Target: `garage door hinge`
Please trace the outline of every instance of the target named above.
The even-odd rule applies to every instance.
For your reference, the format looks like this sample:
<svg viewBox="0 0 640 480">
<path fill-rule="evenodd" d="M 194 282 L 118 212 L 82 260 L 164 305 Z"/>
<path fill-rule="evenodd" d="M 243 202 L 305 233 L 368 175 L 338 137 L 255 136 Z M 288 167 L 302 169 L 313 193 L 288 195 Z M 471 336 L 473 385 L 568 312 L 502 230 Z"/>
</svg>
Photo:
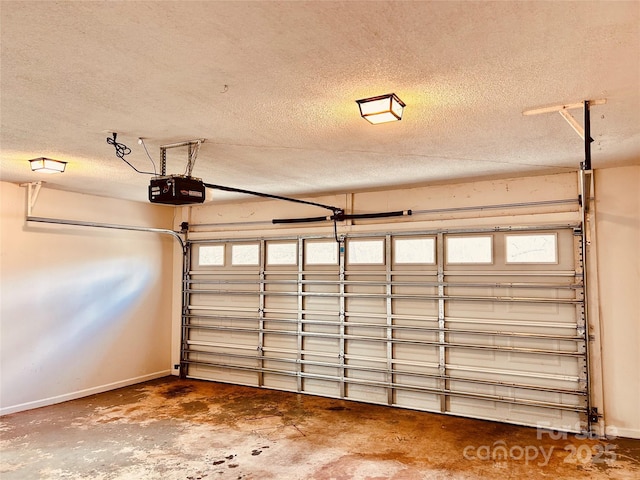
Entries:
<svg viewBox="0 0 640 480">
<path fill-rule="evenodd" d="M 573 232 L 574 236 L 581 236 L 582 234 L 582 228 L 580 227 L 574 227 Z"/>
<path fill-rule="evenodd" d="M 597 423 L 599 418 L 602 416 L 598 414 L 598 410 L 597 407 L 591 407 L 589 413 L 589 422 L 592 423 Z"/>
</svg>

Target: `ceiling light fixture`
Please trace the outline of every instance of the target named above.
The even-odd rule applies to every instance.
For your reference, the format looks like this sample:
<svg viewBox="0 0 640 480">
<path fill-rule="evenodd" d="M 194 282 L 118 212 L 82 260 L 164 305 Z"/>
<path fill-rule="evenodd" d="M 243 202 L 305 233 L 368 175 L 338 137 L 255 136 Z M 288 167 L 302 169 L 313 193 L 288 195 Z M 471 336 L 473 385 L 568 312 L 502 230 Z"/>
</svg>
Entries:
<svg viewBox="0 0 640 480">
<path fill-rule="evenodd" d="M 401 101 L 394 92 L 389 94 L 357 100 L 360 109 L 360 113 L 363 118 L 373 124 L 377 124 L 401 120 L 405 103 Z"/>
<path fill-rule="evenodd" d="M 65 171 L 66 166 L 67 162 L 42 157 L 34 159 L 29 160 L 32 171 L 36 171 L 42 173 L 61 173 Z"/>
</svg>

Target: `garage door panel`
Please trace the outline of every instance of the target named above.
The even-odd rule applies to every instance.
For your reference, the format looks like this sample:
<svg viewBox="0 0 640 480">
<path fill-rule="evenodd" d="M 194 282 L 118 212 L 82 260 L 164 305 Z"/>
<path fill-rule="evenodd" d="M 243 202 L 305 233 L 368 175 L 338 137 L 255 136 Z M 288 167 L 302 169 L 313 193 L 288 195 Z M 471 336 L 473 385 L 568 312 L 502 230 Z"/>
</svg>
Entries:
<svg viewBox="0 0 640 480">
<path fill-rule="evenodd" d="M 414 387 L 417 389 L 424 388 L 422 389 L 436 390 L 440 388 L 441 379 L 418 374 L 417 373 L 421 373 L 425 374 L 427 372 L 416 372 L 416 374 L 401 373 L 397 369 L 393 375 L 393 383 L 401 387 L 398 388 L 407 387 Z"/>
<path fill-rule="evenodd" d="M 348 297 L 346 300 L 346 309 L 351 313 L 373 313 L 384 312 L 386 309 L 386 298 L 368 298 Z"/>
<path fill-rule="evenodd" d="M 438 341 L 438 332 L 433 330 L 421 330 L 411 328 L 413 329 L 393 329 L 393 338 L 399 341 L 397 343 L 402 344 L 402 340 L 414 342 L 419 342 L 432 343 Z"/>
<path fill-rule="evenodd" d="M 446 325 L 448 330 L 459 331 L 471 330 L 475 332 L 485 332 L 489 333 L 500 332 L 505 332 L 511 334 L 523 334 L 545 336 L 574 338 L 576 335 L 576 324 L 566 323 L 550 322 L 535 320 L 525 320 L 512 317 L 501 319 L 485 319 L 480 317 L 463 319 L 446 317 Z"/>
<path fill-rule="evenodd" d="M 345 340 L 345 354 L 355 357 L 355 356 L 366 357 L 377 357 L 382 359 L 386 359 L 386 346 L 385 342 L 379 342 L 363 340 Z"/>
<path fill-rule="evenodd" d="M 220 252 L 211 250 L 210 265 L 189 272 L 188 315 L 184 319 L 188 341 L 182 355 L 189 375 L 272 388 L 531 425 L 543 420 L 553 427 L 586 419 L 586 346 L 584 333 L 582 268 L 574 226 L 499 229 L 371 235 L 347 235 L 343 253 L 333 239 L 258 240 L 237 242 L 241 247 L 250 245 L 254 265 L 236 265 L 231 261 L 234 242 L 225 242 L 226 261 L 220 266 Z M 200 347 L 210 353 L 195 353 Z"/>
<path fill-rule="evenodd" d="M 287 358 L 283 356 L 271 357 L 264 355 L 261 360 L 263 368 L 267 370 L 280 371 L 290 373 L 294 373 L 297 371 L 296 358 Z"/>
<path fill-rule="evenodd" d="M 281 375 L 270 373 L 263 373 L 263 386 L 267 388 L 286 391 L 297 391 L 297 380 L 295 376 L 289 376 Z"/>
<path fill-rule="evenodd" d="M 217 367 L 236 367 L 248 370 L 254 369 L 260 367 L 260 359 L 255 353 L 248 350 L 237 350 L 229 347 L 217 346 L 208 347 L 199 345 L 196 353 L 190 354 L 189 359 L 195 362 L 205 362 Z"/>
<path fill-rule="evenodd" d="M 399 316 L 438 316 L 438 301 L 431 299 L 393 299 L 392 302 L 393 314 Z"/>
<path fill-rule="evenodd" d="M 321 334 L 334 335 L 338 335 L 340 331 L 340 326 L 336 321 L 334 325 L 328 324 L 305 323 L 303 327 L 303 331 L 310 334 L 314 333 Z"/>
<path fill-rule="evenodd" d="M 307 336 L 302 338 L 302 351 L 308 354 L 316 352 L 318 353 L 333 354 L 338 355 L 340 346 L 338 340 L 335 338 L 324 338 L 309 336 Z"/>
<path fill-rule="evenodd" d="M 560 323 L 572 321 L 575 325 L 575 305 L 571 304 L 564 304 L 520 303 L 511 303 L 506 305 L 505 317 L 519 319 L 533 319 L 537 321 Z"/>
<path fill-rule="evenodd" d="M 553 373 L 544 374 L 539 372 L 535 375 L 529 372 L 525 374 L 516 370 L 508 370 L 504 369 L 499 371 L 477 368 L 472 371 L 467 370 L 463 367 L 455 366 L 449 367 L 451 377 L 459 381 L 467 381 L 473 383 L 478 381 L 493 383 L 497 385 L 517 385 L 543 391 L 550 391 L 559 390 L 574 391 L 576 386 L 576 377 L 572 377 L 568 375 L 560 375 Z M 498 388 L 514 388 L 507 386 L 503 387 Z"/>
<path fill-rule="evenodd" d="M 285 277 L 265 274 L 265 280 L 264 291 L 268 293 L 272 292 L 277 293 L 283 292 L 284 293 L 290 293 L 292 294 L 297 293 L 297 277 Z"/>
<path fill-rule="evenodd" d="M 267 316 L 263 322 L 263 327 L 266 332 L 272 331 L 285 332 L 297 332 L 298 327 L 296 319 L 271 319 Z"/>
<path fill-rule="evenodd" d="M 386 286 L 385 277 L 373 276 L 367 276 L 365 277 L 359 277 L 351 283 L 348 279 L 345 285 L 345 293 L 348 295 L 356 295 L 360 294 L 367 295 L 385 295 L 386 291 Z"/>
<path fill-rule="evenodd" d="M 355 326 L 351 323 L 347 323 L 345 327 L 345 334 L 350 337 L 356 337 L 379 338 L 381 339 L 386 338 L 386 327 L 382 326 L 381 327 L 371 326 Z"/>
<path fill-rule="evenodd" d="M 433 394 L 416 391 L 406 390 L 400 388 L 395 391 L 394 404 L 399 407 L 413 409 L 435 412 L 440 412 L 440 396 Z"/>
<path fill-rule="evenodd" d="M 447 402 L 447 411 L 453 414 L 478 418 L 489 419 L 498 419 L 504 416 L 506 411 L 508 411 L 508 407 L 498 404 L 497 402 L 459 396 L 450 396 Z"/>
<path fill-rule="evenodd" d="M 345 398 L 356 401 L 360 401 L 369 403 L 386 404 L 388 401 L 388 393 L 386 388 L 359 384 L 357 383 L 348 383 L 345 389 Z"/>
<path fill-rule="evenodd" d="M 238 307 L 257 311 L 259 307 L 259 302 L 254 298 L 249 298 L 245 296 L 217 295 L 218 296 L 200 297 L 194 296 L 191 305 L 195 307 L 206 307 L 207 310 L 215 309 L 224 310 L 236 310 Z"/>
<path fill-rule="evenodd" d="M 559 411 L 550 409 L 513 405 L 507 411 L 501 412 L 505 419 L 509 422 L 520 424 L 539 426 L 546 428 L 564 431 L 580 431 L 585 427 L 580 417 L 576 412 L 568 411 Z"/>
<path fill-rule="evenodd" d="M 480 312 L 485 315 L 491 315 L 492 317 L 498 306 L 495 302 L 488 300 L 463 300 L 451 299 L 446 302 L 446 316 L 463 317 L 469 316 L 474 317 Z"/>
<path fill-rule="evenodd" d="M 340 387 L 338 383 L 334 381 L 311 378 L 302 378 L 302 391 L 305 393 L 323 396 L 336 397 L 340 397 Z"/>
<path fill-rule="evenodd" d="M 230 383 L 253 386 L 258 386 L 258 375 L 256 372 L 252 372 L 236 369 L 225 368 L 203 365 L 191 365 L 189 368 L 189 377 L 204 379 L 226 383 Z"/>
<path fill-rule="evenodd" d="M 347 368 L 345 372 L 345 377 L 350 381 L 357 380 L 361 380 L 378 383 L 386 383 L 389 381 L 389 377 L 387 373 L 382 371 L 374 370 L 370 370 L 358 368 L 353 368 L 352 364 L 349 364 L 352 368 Z M 372 362 L 372 368 L 376 368 L 374 364 Z"/>
<path fill-rule="evenodd" d="M 339 310 L 339 301 L 337 297 L 306 296 L 303 300 L 303 307 L 307 312 L 322 313 L 333 313 Z"/>
<path fill-rule="evenodd" d="M 263 349 L 288 349 L 293 351 L 297 351 L 298 345 L 297 337 L 294 335 L 284 335 L 265 333 L 263 337 Z"/>
<path fill-rule="evenodd" d="M 298 300 L 296 296 L 266 296 L 264 303 L 265 309 L 276 310 L 297 310 Z"/>
<path fill-rule="evenodd" d="M 436 346 L 432 346 L 416 344 L 400 344 L 396 343 L 393 347 L 393 359 L 401 361 L 407 361 L 424 363 L 425 362 L 433 362 L 437 364 L 439 360 L 439 348 Z"/>
<path fill-rule="evenodd" d="M 258 338 L 257 332 L 241 332 L 237 330 L 232 331 L 228 330 L 208 330 L 192 329 L 191 338 L 192 340 L 205 342 L 226 343 L 231 345 L 246 346 L 252 346 L 257 344 Z M 248 328 L 243 326 L 242 328 Z"/>
<path fill-rule="evenodd" d="M 575 375 L 575 370 L 571 367 L 576 363 L 569 358 L 563 360 L 563 357 L 556 355 L 540 355 L 524 353 L 518 353 L 508 352 L 501 355 L 510 366 L 511 370 L 519 370 L 529 372 L 536 371 L 540 373 L 556 373 L 560 374 Z M 535 370 L 531 367 L 535 365 Z"/>
<path fill-rule="evenodd" d="M 524 353 L 502 352 L 489 350 L 485 351 L 479 351 L 471 349 L 464 349 L 450 348 L 448 351 L 448 363 L 461 366 L 476 366 L 481 365 L 486 368 L 495 369 L 502 369 L 527 373 L 552 373 L 574 375 L 575 371 L 574 364 L 576 363 L 569 360 L 562 361 L 561 357 L 552 355 L 539 355 Z M 562 368 L 567 369 L 564 372 L 560 370 Z"/>
<path fill-rule="evenodd" d="M 304 318 L 301 319 L 304 323 L 309 322 L 319 322 L 340 324 L 341 320 L 339 314 L 332 312 L 323 313 L 317 312 L 312 313 L 304 313 Z"/>
<path fill-rule="evenodd" d="M 334 282 L 338 275 L 332 276 L 305 275 L 303 289 L 305 293 L 312 294 L 338 294 L 340 291 L 340 287 Z"/>
<path fill-rule="evenodd" d="M 505 362 L 504 358 L 497 358 L 495 350 L 480 350 L 468 348 L 463 348 L 449 347 L 447 350 L 447 362 L 456 365 L 482 365 L 491 368 L 498 368 L 504 366 Z"/>
<path fill-rule="evenodd" d="M 301 367 L 301 371 L 306 374 L 311 374 L 318 375 L 326 377 L 337 377 L 340 373 L 339 368 L 305 363 Z M 308 359 L 308 356 L 305 356 L 305 359 Z"/>
<path fill-rule="evenodd" d="M 476 405 L 479 401 L 472 396 L 495 398 L 499 398 L 496 391 L 498 387 L 494 385 L 489 385 L 478 383 L 458 381 L 449 381 L 449 389 L 457 394 L 459 394 L 452 397 L 452 403 L 454 400 L 459 404 L 465 404 Z M 496 402 L 486 402 L 489 403 L 495 408 L 497 408 Z M 466 398 L 461 394 L 469 394 L 468 398 Z"/>
</svg>

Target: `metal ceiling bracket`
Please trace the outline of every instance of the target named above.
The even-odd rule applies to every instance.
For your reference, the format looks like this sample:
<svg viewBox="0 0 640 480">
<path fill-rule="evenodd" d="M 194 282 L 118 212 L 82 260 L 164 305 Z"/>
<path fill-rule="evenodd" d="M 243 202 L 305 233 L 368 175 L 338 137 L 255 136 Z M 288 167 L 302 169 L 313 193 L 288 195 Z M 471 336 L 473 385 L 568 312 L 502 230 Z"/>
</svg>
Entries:
<svg viewBox="0 0 640 480">
<path fill-rule="evenodd" d="M 166 176 L 166 153 L 168 149 L 186 146 L 188 147 L 187 164 L 186 171 L 186 176 L 190 176 L 198 154 L 201 144 L 205 142 L 205 139 L 198 139 L 164 145 L 160 146 L 161 166 L 161 176 Z"/>
<path fill-rule="evenodd" d="M 36 202 L 43 182 L 39 180 L 38 182 L 34 182 L 19 184 L 23 187 L 27 186 L 27 215 L 30 216 L 32 215 L 32 211 L 34 207 Z"/>
</svg>

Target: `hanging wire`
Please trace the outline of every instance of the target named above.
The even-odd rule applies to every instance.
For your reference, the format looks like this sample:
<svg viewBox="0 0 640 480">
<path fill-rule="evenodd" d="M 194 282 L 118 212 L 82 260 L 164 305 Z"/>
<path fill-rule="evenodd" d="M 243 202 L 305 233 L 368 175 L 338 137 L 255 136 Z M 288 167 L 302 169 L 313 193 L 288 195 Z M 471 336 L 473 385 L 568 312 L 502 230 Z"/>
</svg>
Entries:
<svg viewBox="0 0 640 480">
<path fill-rule="evenodd" d="M 154 171 L 154 175 L 158 176 L 157 175 L 157 170 L 156 165 L 153 159 L 149 153 L 147 149 L 146 145 L 143 138 L 139 138 L 140 143 L 143 147 L 145 151 L 147 156 L 151 162 L 153 166 Z"/>
<path fill-rule="evenodd" d="M 131 149 L 122 143 L 118 143 L 116 139 L 117 137 L 117 133 L 113 132 L 113 138 L 107 137 L 106 141 L 110 145 L 114 146 L 116 156 L 122 160 L 138 173 L 152 175 L 156 175 L 155 172 L 147 172 L 139 170 L 123 157 L 127 155 L 131 154 Z"/>
</svg>

